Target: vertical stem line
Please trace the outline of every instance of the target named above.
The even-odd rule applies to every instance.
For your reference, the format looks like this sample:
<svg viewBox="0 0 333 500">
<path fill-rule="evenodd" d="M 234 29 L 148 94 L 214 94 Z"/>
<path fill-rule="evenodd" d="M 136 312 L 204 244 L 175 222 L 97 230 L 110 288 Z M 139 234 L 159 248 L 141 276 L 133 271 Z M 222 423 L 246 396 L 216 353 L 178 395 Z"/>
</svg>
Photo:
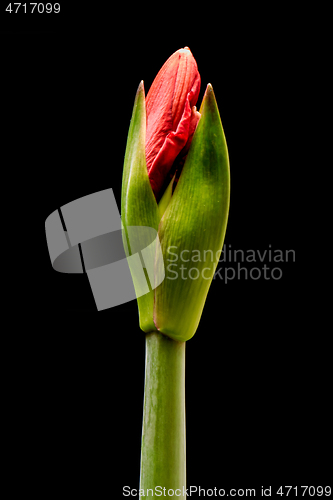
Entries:
<svg viewBox="0 0 333 500">
<path fill-rule="evenodd" d="M 142 435 L 141 460 L 140 489 L 144 490 L 144 494 L 141 498 L 150 498 L 157 492 L 164 492 L 168 496 L 168 490 L 173 490 L 175 495 L 179 499 L 187 498 L 183 493 L 186 486 L 186 451 L 185 428 L 185 342 L 179 342 L 157 332 L 146 333 L 146 356 L 144 405 Z"/>
</svg>

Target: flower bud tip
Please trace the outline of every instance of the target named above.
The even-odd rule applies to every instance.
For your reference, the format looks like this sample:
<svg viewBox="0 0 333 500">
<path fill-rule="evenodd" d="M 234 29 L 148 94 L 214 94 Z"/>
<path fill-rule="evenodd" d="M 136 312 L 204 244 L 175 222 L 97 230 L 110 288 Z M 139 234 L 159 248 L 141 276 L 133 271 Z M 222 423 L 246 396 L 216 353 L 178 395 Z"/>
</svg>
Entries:
<svg viewBox="0 0 333 500">
<path fill-rule="evenodd" d="M 179 52 L 182 53 L 186 52 L 190 52 L 190 54 L 192 54 L 190 48 L 187 46 L 186 45 L 183 49 L 179 49 Z"/>
</svg>

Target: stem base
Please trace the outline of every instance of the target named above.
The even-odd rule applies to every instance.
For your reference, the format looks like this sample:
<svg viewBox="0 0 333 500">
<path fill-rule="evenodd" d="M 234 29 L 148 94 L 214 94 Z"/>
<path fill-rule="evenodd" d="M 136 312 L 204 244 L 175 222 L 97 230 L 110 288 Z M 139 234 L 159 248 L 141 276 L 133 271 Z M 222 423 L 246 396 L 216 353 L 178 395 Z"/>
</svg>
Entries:
<svg viewBox="0 0 333 500">
<path fill-rule="evenodd" d="M 185 342 L 179 342 L 157 332 L 146 333 L 146 357 L 144 406 L 142 436 L 140 486 L 149 499 L 155 492 L 155 487 L 160 486 L 156 491 L 177 490 L 177 498 L 184 498 L 183 493 L 186 483 L 186 455 L 185 432 Z M 154 490 L 147 493 L 147 489 Z"/>
</svg>

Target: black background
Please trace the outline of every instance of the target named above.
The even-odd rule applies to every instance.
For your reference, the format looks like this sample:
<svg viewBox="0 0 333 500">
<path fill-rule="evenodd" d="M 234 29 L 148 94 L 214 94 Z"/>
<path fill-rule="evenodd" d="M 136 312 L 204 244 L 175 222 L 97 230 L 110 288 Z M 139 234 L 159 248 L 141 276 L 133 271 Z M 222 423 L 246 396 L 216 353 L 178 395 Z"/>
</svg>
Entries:
<svg viewBox="0 0 333 500">
<path fill-rule="evenodd" d="M 228 248 L 263 251 L 267 249 L 297 250 L 297 178 L 300 169 L 293 159 L 293 77 L 298 47 L 293 23 L 288 13 L 245 11 L 230 12 L 226 7 L 207 5 L 195 13 L 170 6 L 160 14 L 145 5 L 128 6 L 124 11 L 93 6 L 69 6 L 61 4 L 61 15 L 2 15 L 4 58 L 2 62 L 5 87 L 4 180 L 14 199 L 15 239 L 21 262 L 11 289 L 11 303 L 18 304 L 11 316 L 13 326 L 4 351 L 8 365 L 9 419 L 14 423 L 23 459 L 33 455 L 36 472 L 29 480 L 50 491 L 67 491 L 91 487 L 94 493 L 103 486 L 119 499 L 124 485 L 138 488 L 144 377 L 144 335 L 139 328 L 136 302 L 97 312 L 86 276 L 57 274 L 50 265 L 43 224 L 48 215 L 62 205 L 83 196 L 112 187 L 119 207 L 123 159 L 135 92 L 143 78 L 146 92 L 164 61 L 179 48 L 189 46 L 198 64 L 202 82 L 199 106 L 207 83 L 213 84 L 228 145 L 231 169 L 231 206 L 225 242 Z M 295 262 L 276 264 L 284 271 L 281 280 L 213 280 L 198 330 L 187 344 L 186 364 L 187 484 L 215 488 L 278 484 L 327 484 L 329 477 L 326 456 L 329 416 L 327 412 L 328 368 L 325 362 L 325 340 L 305 327 L 301 288 Z"/>
</svg>

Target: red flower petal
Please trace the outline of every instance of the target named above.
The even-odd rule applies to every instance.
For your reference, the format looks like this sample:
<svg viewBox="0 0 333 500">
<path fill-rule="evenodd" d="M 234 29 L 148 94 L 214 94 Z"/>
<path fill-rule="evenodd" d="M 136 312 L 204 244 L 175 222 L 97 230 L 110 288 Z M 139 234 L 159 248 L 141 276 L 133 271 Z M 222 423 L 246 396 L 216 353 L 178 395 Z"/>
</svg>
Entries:
<svg viewBox="0 0 333 500">
<path fill-rule="evenodd" d="M 147 119 L 146 144 L 146 157 L 148 172 L 152 187 L 156 197 L 158 197 L 161 189 L 176 158 L 183 149 L 188 144 L 189 138 L 192 138 L 198 119 L 199 113 L 193 115 L 192 108 L 196 104 L 200 90 L 200 77 L 195 59 L 189 49 L 185 48 L 177 51 L 166 61 L 156 77 L 147 95 L 146 101 Z"/>
</svg>

